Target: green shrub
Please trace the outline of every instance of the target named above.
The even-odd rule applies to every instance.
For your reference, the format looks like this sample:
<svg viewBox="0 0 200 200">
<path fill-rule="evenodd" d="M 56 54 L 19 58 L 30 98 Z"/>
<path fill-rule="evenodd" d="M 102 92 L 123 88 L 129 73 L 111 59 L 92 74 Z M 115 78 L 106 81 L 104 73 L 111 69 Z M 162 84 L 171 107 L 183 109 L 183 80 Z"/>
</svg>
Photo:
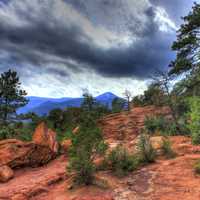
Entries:
<svg viewBox="0 0 200 200">
<path fill-rule="evenodd" d="M 72 129 L 69 129 L 64 132 L 61 131 L 57 129 L 56 131 L 57 135 L 57 141 L 61 142 L 68 139 L 72 139 L 73 136 Z"/>
<path fill-rule="evenodd" d="M 189 102 L 190 102 L 190 112 L 189 114 L 190 122 L 188 126 L 190 131 L 191 131 L 192 136 L 192 140 L 193 144 L 200 144 L 200 113 L 199 115 L 200 111 L 200 98 L 198 97 L 192 97 Z"/>
<path fill-rule="evenodd" d="M 144 120 L 145 129 L 149 134 L 153 134 L 157 131 L 163 131 L 165 129 L 164 124 L 165 126 L 165 121 L 163 117 L 146 117 L 145 122 Z"/>
<path fill-rule="evenodd" d="M 150 163 L 155 161 L 156 156 L 156 152 L 152 145 L 150 141 L 150 136 L 144 133 L 142 135 L 141 133 L 137 146 L 138 150 L 138 154 L 140 161 L 140 162 L 145 163 Z"/>
<path fill-rule="evenodd" d="M 23 128 L 21 131 L 20 129 L 20 133 L 17 138 L 18 139 L 19 139 L 23 141 L 27 141 L 27 142 L 32 140 L 32 134 L 30 132 L 26 132 L 25 128 L 24 130 Z"/>
<path fill-rule="evenodd" d="M 199 174 L 200 174 L 200 160 L 199 160 L 195 163 L 194 168 L 196 173 Z"/>
<path fill-rule="evenodd" d="M 68 171 L 71 172 L 75 172 L 74 182 L 76 185 L 80 185 L 83 184 L 88 185 L 92 183 L 93 183 L 95 170 L 95 166 L 91 159 L 84 150 L 82 152 L 81 150 L 79 156 L 74 157 L 70 158 L 70 162 L 68 167 Z"/>
<path fill-rule="evenodd" d="M 149 134 L 153 135 L 154 133 L 158 132 L 162 135 L 167 136 L 176 135 L 177 131 L 177 125 L 173 122 L 171 120 L 167 119 L 162 116 L 157 116 L 155 117 L 148 117 L 146 118 L 144 123 L 145 127 L 145 131 Z"/>
<path fill-rule="evenodd" d="M 15 131 L 12 127 L 8 126 L 3 126 L 2 128 L 1 126 L 0 133 L 0 140 L 12 138 L 15 136 Z"/>
<path fill-rule="evenodd" d="M 21 123 L 17 122 L 19 123 L 14 123 L 6 126 L 2 126 L 0 129 L 0 140 L 3 139 L 8 139 L 13 138 L 18 139 L 24 141 L 31 141 L 32 139 L 32 134 L 34 130 L 30 125 L 29 123 Z"/>
<path fill-rule="evenodd" d="M 171 143 L 172 142 L 168 139 L 164 139 L 162 145 L 162 149 L 163 153 L 166 157 L 170 159 L 170 158 L 174 158 L 176 155 L 177 154 L 173 151 Z"/>
<path fill-rule="evenodd" d="M 74 135 L 72 139 L 72 146 L 70 151 L 70 155 L 69 164 L 67 168 L 68 171 L 74 175 L 74 184 L 79 185 L 83 184 L 86 185 L 92 184 L 94 180 L 94 174 L 96 170 L 94 162 L 95 158 L 100 155 L 100 156 L 104 155 L 107 146 L 104 142 L 100 131 L 93 123 L 89 124 L 92 126 L 88 126 L 89 122 L 84 125 L 83 123 L 78 134 Z"/>
<path fill-rule="evenodd" d="M 138 167 L 139 163 L 138 157 L 135 155 L 130 154 L 126 149 L 120 146 L 117 146 L 116 148 L 111 151 L 108 155 L 106 161 L 107 159 L 107 164 L 109 167 L 109 169 L 111 169 L 115 175 L 120 176 L 124 176 Z"/>
</svg>

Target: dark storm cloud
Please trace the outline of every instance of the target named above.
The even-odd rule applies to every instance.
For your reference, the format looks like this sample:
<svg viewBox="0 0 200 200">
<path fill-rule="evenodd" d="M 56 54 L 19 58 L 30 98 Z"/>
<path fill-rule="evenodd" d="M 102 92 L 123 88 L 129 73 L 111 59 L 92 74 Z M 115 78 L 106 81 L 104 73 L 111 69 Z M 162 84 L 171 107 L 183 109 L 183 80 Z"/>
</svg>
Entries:
<svg viewBox="0 0 200 200">
<path fill-rule="evenodd" d="M 144 11 L 144 16 L 147 19 L 144 24 L 143 28 L 140 20 L 128 15 L 127 26 L 133 37 L 136 37 L 133 43 L 125 46 L 117 45 L 105 48 L 97 44 L 92 37 L 85 32 L 84 28 L 85 24 L 78 24 L 68 23 L 67 18 L 65 24 L 61 23 L 50 14 L 50 10 L 45 9 L 46 12 L 35 14 L 39 16 L 31 16 L 28 10 L 19 9 L 15 11 L 22 21 L 28 22 L 28 25 L 21 25 L 17 26 L 12 24 L 7 21 L 0 20 L 0 52 L 8 54 L 5 60 L 5 63 L 16 63 L 16 65 L 20 65 L 22 63 L 27 63 L 37 67 L 40 67 L 50 63 L 55 65 L 60 63 L 66 65 L 66 68 L 71 68 L 74 70 L 94 69 L 97 73 L 110 77 L 129 77 L 146 78 L 157 68 L 165 68 L 170 60 L 173 56 L 170 52 L 170 47 L 172 40 L 172 35 L 159 30 L 159 24 L 154 20 L 155 16 L 155 8 L 152 6 L 148 6 Z M 93 17 L 84 6 L 83 1 L 73 1 L 73 6 L 80 12 L 84 13 L 88 20 Z M 114 13 L 115 6 L 118 10 L 120 5 L 123 5 L 122 1 L 117 0 L 114 4 L 110 4 L 111 1 L 102 1 L 104 7 L 113 11 Z M 60 68 L 55 69 L 50 71 L 56 74 L 65 75 Z M 94 18 L 93 24 L 97 23 L 103 25 L 97 20 L 100 18 Z M 37 4 L 38 8 L 43 5 Z M 50 1 L 53 5 L 55 1 Z M 93 5 L 95 6 L 95 1 L 93 1 Z M 123 17 L 120 14 L 118 18 Z M 46 3 L 49 1 L 41 1 Z"/>
</svg>

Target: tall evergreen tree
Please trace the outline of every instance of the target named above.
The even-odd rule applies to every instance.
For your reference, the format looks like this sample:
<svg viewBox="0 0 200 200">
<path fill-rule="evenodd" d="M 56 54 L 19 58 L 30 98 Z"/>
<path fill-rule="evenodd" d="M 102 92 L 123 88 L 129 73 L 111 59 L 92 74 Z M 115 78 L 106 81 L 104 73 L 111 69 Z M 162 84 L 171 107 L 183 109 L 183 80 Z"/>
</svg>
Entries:
<svg viewBox="0 0 200 200">
<path fill-rule="evenodd" d="M 200 4 L 196 3 L 194 3 L 192 10 L 187 16 L 183 17 L 184 23 L 183 23 L 178 31 L 177 39 L 178 40 L 173 43 L 172 49 L 177 52 L 176 60 L 172 62 L 170 66 L 172 67 L 170 73 L 171 74 L 180 74 L 184 72 L 194 72 L 199 69 L 200 63 Z"/>
<path fill-rule="evenodd" d="M 4 125 L 5 125 L 15 120 L 16 120 L 17 114 L 16 112 L 18 108 L 19 108 L 26 105 L 28 101 L 27 100 L 25 97 L 26 93 L 27 95 L 26 91 L 25 91 L 20 88 L 21 84 L 19 81 L 19 77 L 17 76 L 17 72 L 10 70 L 8 70 L 8 71 L 1 74 L 0 77 L 0 123 Z"/>
</svg>

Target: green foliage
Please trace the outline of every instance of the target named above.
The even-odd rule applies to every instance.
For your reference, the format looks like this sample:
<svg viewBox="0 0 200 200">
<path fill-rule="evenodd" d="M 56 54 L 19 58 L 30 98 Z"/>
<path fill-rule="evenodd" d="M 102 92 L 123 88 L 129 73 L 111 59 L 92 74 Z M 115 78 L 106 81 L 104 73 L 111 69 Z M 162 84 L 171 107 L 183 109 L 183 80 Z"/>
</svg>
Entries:
<svg viewBox="0 0 200 200">
<path fill-rule="evenodd" d="M 46 120 L 47 120 L 48 126 L 55 130 L 59 134 L 59 138 L 62 139 L 62 135 L 64 140 L 65 137 L 65 134 L 70 131 L 74 128 L 79 125 L 81 121 L 82 113 L 83 112 L 81 108 L 76 108 L 70 107 L 72 108 L 68 108 L 65 110 L 57 109 L 51 110 Z"/>
<path fill-rule="evenodd" d="M 200 160 L 199 160 L 195 163 L 194 168 L 196 173 L 200 175 Z"/>
<path fill-rule="evenodd" d="M 125 106 L 125 102 L 126 104 L 125 100 L 124 100 L 120 98 L 117 97 L 113 99 L 112 104 L 112 112 L 115 113 L 121 112 L 124 108 Z"/>
<path fill-rule="evenodd" d="M 169 139 L 165 138 L 163 141 L 162 145 L 162 149 L 163 153 L 168 159 L 173 158 L 176 156 L 176 153 L 173 151 L 171 141 Z"/>
<path fill-rule="evenodd" d="M 148 134 L 152 135 L 156 133 L 157 133 L 161 134 L 159 135 L 170 136 L 178 134 L 185 134 L 187 131 L 183 124 L 182 126 L 181 133 L 177 133 L 177 124 L 175 123 L 171 120 L 167 119 L 162 116 L 158 116 L 154 117 L 146 117 L 144 124 L 145 126 L 145 130 Z"/>
<path fill-rule="evenodd" d="M 104 142 L 101 134 L 100 129 L 97 128 L 96 124 L 92 119 L 90 115 L 89 114 L 85 116 L 85 120 L 81 124 L 80 130 L 78 134 L 74 135 L 72 139 L 72 146 L 70 152 L 70 157 L 68 169 L 70 173 L 71 172 L 75 173 L 74 182 L 76 184 L 83 184 L 87 185 L 93 183 L 94 179 L 95 166 L 94 161 L 95 158 L 100 155 L 102 156 L 105 153 L 107 146 Z"/>
<path fill-rule="evenodd" d="M 138 95 L 134 97 L 133 96 L 132 102 L 133 106 L 138 107 L 142 107 L 148 104 L 147 103 L 146 101 L 145 103 L 145 99 L 144 95 Z"/>
<path fill-rule="evenodd" d="M 0 140 L 12 138 L 14 137 L 15 133 L 14 129 L 13 129 L 9 126 L 2 126 L 0 130 Z"/>
<path fill-rule="evenodd" d="M 109 169 L 111 169 L 114 174 L 118 176 L 123 176 L 128 175 L 129 172 L 131 172 L 136 169 L 139 165 L 139 160 L 137 156 L 129 153 L 128 152 L 126 149 L 120 146 L 118 146 L 110 152 L 107 157 L 106 160 L 107 166 L 108 164 Z"/>
<path fill-rule="evenodd" d="M 7 139 L 16 138 L 14 139 L 19 139 L 23 141 L 31 141 L 32 139 L 32 134 L 34 130 L 31 125 L 30 123 L 14 123 L 9 125 L 3 126 L 1 127 L 0 132 L 0 140 Z M 18 125 L 21 124 L 20 126 Z"/>
<path fill-rule="evenodd" d="M 144 91 L 144 95 L 140 95 L 133 98 L 132 102 L 134 106 L 145 106 L 150 105 L 161 106 L 166 105 L 166 95 L 164 91 L 160 85 L 156 83 L 153 83 L 149 85 L 146 91 Z"/>
<path fill-rule="evenodd" d="M 186 76 L 181 82 L 182 95 L 195 96 L 199 96 L 200 94 L 200 49 L 199 47 L 200 39 L 199 35 L 200 31 L 200 4 L 198 3 L 194 3 L 194 5 L 192 9 L 187 16 L 183 17 L 184 22 L 181 26 L 178 32 L 177 39 L 174 43 L 173 42 L 172 49 L 177 52 L 176 58 L 170 65 L 171 69 L 170 73 L 171 75 L 175 75 L 186 74 Z"/>
<path fill-rule="evenodd" d="M 97 103 L 95 99 L 96 98 L 92 98 L 94 97 L 86 91 L 83 95 L 83 102 L 81 106 L 85 111 L 89 111 L 89 112 L 93 110 L 94 108 L 95 106 L 96 108 Z"/>
<path fill-rule="evenodd" d="M 190 100 L 190 110 L 191 110 L 189 114 L 189 118 L 190 122 L 188 126 L 191 132 L 192 136 L 192 140 L 193 144 L 200 144 L 200 114 L 199 116 L 200 110 L 200 98 L 198 97 L 192 97 Z"/>
<path fill-rule="evenodd" d="M 104 115 L 110 113 L 110 112 L 107 106 L 101 104 L 97 102 L 93 96 L 87 92 L 86 91 L 83 95 L 83 102 L 81 106 L 82 111 L 81 115 L 81 119 L 83 122 L 85 117 L 89 112 L 90 117 L 91 115 L 94 121 L 98 119 Z"/>
<path fill-rule="evenodd" d="M 20 84 L 19 79 L 16 72 L 9 70 L 8 71 L 1 74 L 0 79 L 0 124 L 6 125 L 11 122 L 15 120 L 16 120 L 17 117 L 16 110 L 21 107 L 26 105 L 28 101 L 27 100 L 25 97 L 26 93 L 25 91 L 20 89 L 21 82 Z"/>
<path fill-rule="evenodd" d="M 137 145 L 138 151 L 138 155 L 141 163 L 150 163 L 155 161 L 156 156 L 156 152 L 152 145 L 150 141 L 150 136 L 144 133 L 142 134 L 141 134 Z"/>
<path fill-rule="evenodd" d="M 187 16 L 183 17 L 184 22 L 181 26 L 178 32 L 177 39 L 178 40 L 173 43 L 172 49 L 177 52 L 176 60 L 171 63 L 171 74 L 180 74 L 184 72 L 186 72 L 199 68 L 199 57 L 200 53 L 199 48 L 200 37 L 199 39 L 200 19 L 200 4 L 195 3 L 192 9 L 192 10 Z"/>
<path fill-rule="evenodd" d="M 56 132 L 57 134 L 57 141 L 60 142 L 61 142 L 68 139 L 72 139 L 74 134 L 73 135 L 72 129 L 69 129 L 65 131 L 65 132 L 57 130 Z"/>
<path fill-rule="evenodd" d="M 61 128 L 64 122 L 63 123 L 64 119 L 64 112 L 60 109 L 53 109 L 55 110 L 51 110 L 47 118 L 49 122 L 50 120 L 52 123 L 53 128 L 56 130 L 57 128 Z"/>
<path fill-rule="evenodd" d="M 74 184 L 79 185 L 83 185 L 81 184 L 88 185 L 92 184 L 94 180 L 95 166 L 93 162 L 91 160 L 87 155 L 87 154 L 83 148 L 83 152 L 81 151 L 80 152 L 79 156 L 74 157 L 76 156 L 70 158 L 70 162 L 68 167 L 68 171 L 71 172 L 75 172 L 74 183 Z M 81 149 L 80 147 L 80 151 Z"/>
<path fill-rule="evenodd" d="M 153 134 L 157 131 L 161 131 L 165 130 L 165 121 L 164 117 L 160 116 L 161 117 L 146 117 L 144 123 L 145 129 L 149 134 Z"/>
<path fill-rule="evenodd" d="M 17 130 L 15 130 L 17 136 L 16 137 L 16 138 L 21 140 L 24 141 L 31 141 L 32 140 L 32 136 L 33 130 L 31 128 L 25 127 Z"/>
</svg>

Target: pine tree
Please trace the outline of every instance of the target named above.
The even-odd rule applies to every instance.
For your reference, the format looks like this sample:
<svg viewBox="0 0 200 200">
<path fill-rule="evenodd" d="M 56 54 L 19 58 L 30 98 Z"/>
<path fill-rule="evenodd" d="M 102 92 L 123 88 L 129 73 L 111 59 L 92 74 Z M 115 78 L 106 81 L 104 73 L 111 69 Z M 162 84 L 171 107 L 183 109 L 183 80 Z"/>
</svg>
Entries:
<svg viewBox="0 0 200 200">
<path fill-rule="evenodd" d="M 26 98 L 25 99 L 26 92 L 20 88 L 21 84 L 19 81 L 19 77 L 17 76 L 17 72 L 10 70 L 8 70 L 8 71 L 1 74 L 0 77 L 0 124 L 6 125 L 16 120 L 17 118 L 17 114 L 16 112 L 18 108 L 25 106 L 28 102 Z"/>
<path fill-rule="evenodd" d="M 170 66 L 172 67 L 170 73 L 171 74 L 178 74 L 178 75 L 185 72 L 194 72 L 199 69 L 200 63 L 200 4 L 196 3 L 194 3 L 192 10 L 187 16 L 183 17 L 184 23 L 183 23 L 178 31 L 177 39 L 178 40 L 173 43 L 172 49 L 177 52 L 176 60 L 172 62 Z"/>
</svg>

